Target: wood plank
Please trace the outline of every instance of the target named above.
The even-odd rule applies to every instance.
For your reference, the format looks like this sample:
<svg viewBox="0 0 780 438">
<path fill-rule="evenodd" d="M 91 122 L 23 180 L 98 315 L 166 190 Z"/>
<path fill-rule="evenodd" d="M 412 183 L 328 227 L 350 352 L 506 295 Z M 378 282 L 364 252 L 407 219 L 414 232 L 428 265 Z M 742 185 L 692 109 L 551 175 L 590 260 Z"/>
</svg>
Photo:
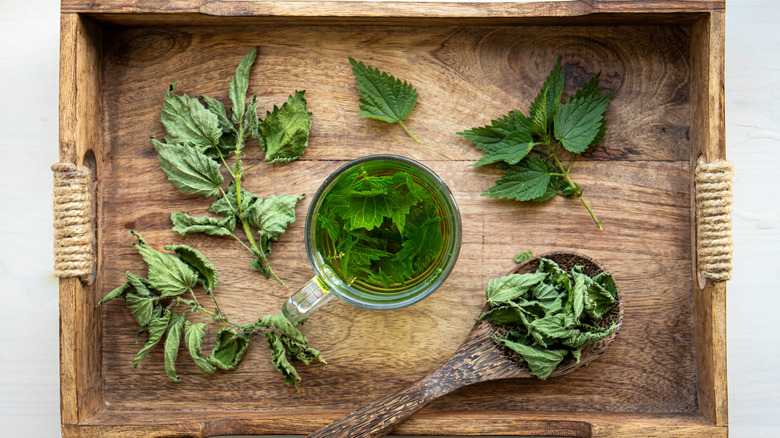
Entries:
<svg viewBox="0 0 780 438">
<path fill-rule="evenodd" d="M 151 12 L 162 13 L 197 13 L 222 16 L 250 16 L 254 15 L 293 16 L 386 17 L 404 16 L 409 17 L 484 17 L 521 16 L 526 17 L 575 16 L 593 13 L 616 12 L 646 13 L 695 12 L 721 11 L 725 9 L 725 0 L 658 0 L 641 2 L 621 0 L 575 0 L 522 2 L 511 4 L 500 2 L 469 3 L 465 2 L 388 2 L 382 3 L 351 1 L 252 1 L 220 0 L 204 2 L 192 0 L 179 0 L 162 3 L 137 0 L 108 1 L 64 0 L 61 7 L 63 12 L 85 13 L 90 12 L 133 13 L 147 14 Z"/>
<path fill-rule="evenodd" d="M 79 389 L 76 376 L 77 370 L 76 355 L 72 346 L 75 345 L 73 328 L 78 317 L 75 308 L 75 290 L 81 286 L 78 278 L 63 279 L 59 283 L 60 347 L 60 415 L 63 424 L 72 424 L 78 422 L 78 401 Z M 60 25 L 60 70 L 59 154 L 60 161 L 75 162 L 76 78 L 76 38 L 78 22 L 77 16 L 72 14 L 62 14 Z"/>
<path fill-rule="evenodd" d="M 244 365 L 229 376 L 203 377 L 185 360 L 177 369 L 184 381 L 172 384 L 161 371 L 161 352 L 154 352 L 135 371 L 127 367 L 139 347 L 133 342 L 135 330 L 104 329 L 105 407 L 124 410 L 153 405 L 160 409 L 176 409 L 180 402 L 163 396 L 172 390 L 188 392 L 197 389 L 213 394 L 208 403 L 213 410 L 253 406 L 274 409 L 263 400 L 304 409 L 315 401 L 320 408 L 353 408 L 405 386 L 445 361 L 461 342 L 484 303 L 483 292 L 488 279 L 508 272 L 514 252 L 527 248 L 539 252 L 562 248 L 578 250 L 604 261 L 610 267 L 627 295 L 624 332 L 609 352 L 590 368 L 553 382 L 508 382 L 476 386 L 456 393 L 429 408 L 444 411 L 468 407 L 537 409 L 541 406 L 588 410 L 695 410 L 689 268 L 689 238 L 675 239 L 688 233 L 688 179 L 686 163 L 635 161 L 613 163 L 589 161 L 579 162 L 583 185 L 589 188 L 592 203 L 611 213 L 605 220 L 606 233 L 597 231 L 576 201 L 562 199 L 534 207 L 478 196 L 493 179 L 496 171 L 476 171 L 464 162 L 424 161 L 451 186 L 461 209 L 464 225 L 462 256 L 448 283 L 430 299 L 404 310 L 378 314 L 336 302 L 319 311 L 304 327 L 313 344 L 325 352 L 329 365 L 301 369 L 305 390 L 300 394 L 290 392 L 279 382 L 261 347 L 249 352 Z M 159 248 L 166 243 L 184 242 L 202 250 L 221 271 L 218 299 L 225 313 L 246 320 L 277 310 L 289 292 L 251 272 L 240 247 L 228 239 L 193 236 L 180 237 L 170 230 L 169 212 L 201 204 L 202 210 L 189 209 L 191 214 L 203 214 L 210 202 L 178 193 L 166 180 L 155 161 L 137 157 L 116 158 L 107 164 L 106 210 L 113 213 L 106 217 L 104 240 L 106 247 L 105 292 L 122 282 L 125 269 L 141 274 L 145 267 L 130 245 L 129 228 L 141 230 L 149 243 Z M 264 175 L 246 180 L 246 187 L 259 193 L 312 193 L 326 176 L 345 161 L 305 161 L 269 168 Z M 298 209 L 299 219 L 276 245 L 270 259 L 277 273 L 293 287 L 304 283 L 312 275 L 301 243 L 307 199 Z M 133 319 L 119 302 L 105 307 L 104 317 L 117 327 L 133 326 Z M 569 220 L 542 233 L 527 231 L 548 218 L 570 215 Z M 250 399 L 234 400 L 228 395 L 235 387 L 254 388 Z M 494 226 L 505 231 L 498 236 L 489 232 Z M 615 239 L 622 242 L 621 252 L 615 252 Z M 603 373 L 616 374 L 605 384 Z M 658 193 L 663 193 L 664 205 L 657 203 Z M 668 278 L 668 284 L 658 284 L 659 277 Z M 349 388 L 360 384 L 359 395 Z M 392 357 L 394 367 L 384 365 Z"/>
<path fill-rule="evenodd" d="M 371 142 L 365 149 L 378 153 L 389 151 L 417 159 L 479 160 L 480 152 L 455 132 L 486 124 L 516 108 L 525 113 L 559 54 L 563 56 L 567 95 L 600 70 L 604 90 L 619 90 L 607 114 L 611 126 L 602 145 L 587 154 L 589 159 L 616 160 L 688 160 L 689 91 L 688 52 L 688 30 L 678 26 L 559 27 L 455 26 L 417 28 L 400 26 L 270 26 L 246 28 L 118 28 L 107 31 L 105 67 L 107 80 L 106 105 L 111 114 L 127 113 L 134 117 L 111 117 L 108 121 L 107 159 L 138 153 L 151 157 L 153 149 L 132 147 L 138 142 L 148 143 L 149 135 L 164 135 L 159 120 L 160 104 L 170 82 L 178 81 L 178 91 L 192 95 L 204 94 L 227 101 L 228 84 L 237 63 L 252 46 L 259 45 L 260 53 L 250 81 L 250 91 L 258 93 L 260 114 L 283 102 L 293 90 L 306 89 L 310 109 L 314 113 L 311 143 L 319 146 L 307 151 L 306 159 L 332 160 L 357 158 L 363 151 L 353 145 Z M 358 117 L 358 95 L 347 58 L 351 56 L 369 62 L 413 83 L 419 89 L 420 99 L 406 124 L 436 157 L 425 156 L 399 127 Z M 248 158 L 261 158 L 260 153 L 249 148 Z"/>
<path fill-rule="evenodd" d="M 726 428 L 712 426 L 699 414 L 616 414 L 565 412 L 520 412 L 466 411 L 445 415 L 423 410 L 400 426 L 393 434 L 401 436 L 412 434 L 448 434 L 486 436 L 503 435 L 514 435 L 521 431 L 535 435 L 574 436 L 625 436 L 726 437 Z M 77 430 L 72 430 L 73 436 L 99 436 L 109 433 L 113 436 L 201 436 L 244 434 L 270 434 L 281 433 L 280 424 L 284 424 L 297 435 L 308 433 L 348 413 L 348 411 L 324 412 L 314 412 L 306 417 L 290 413 L 232 411 L 218 414 L 191 412 L 163 412 L 103 411 Z M 168 425 L 163 433 L 157 426 L 161 421 Z"/>
<path fill-rule="evenodd" d="M 704 19 L 694 26 L 692 36 L 692 64 L 694 69 L 692 89 L 691 167 L 702 154 L 708 162 L 726 159 L 724 97 L 724 39 L 725 19 L 723 13 L 713 13 L 709 19 Z M 728 425 L 728 411 L 726 351 L 726 282 L 704 281 L 693 264 L 693 277 L 700 280 L 694 285 L 695 333 L 698 372 L 697 381 L 699 406 L 702 413 L 717 425 Z M 692 259 L 696 260 L 696 244 L 692 249 Z M 694 220 L 692 235 L 696 237 Z M 692 212 L 696 207 L 692 202 Z"/>
<path fill-rule="evenodd" d="M 60 125 L 60 161 L 75 163 L 80 167 L 89 166 L 96 172 L 100 172 L 99 159 L 102 140 L 100 122 L 102 116 L 101 97 L 100 44 L 101 36 L 98 28 L 74 14 L 63 14 L 61 18 L 63 36 L 61 46 L 62 53 L 60 95 L 61 106 Z M 61 378 L 61 413 L 63 423 L 75 423 L 90 416 L 101 407 L 102 379 L 100 373 L 100 337 L 101 327 L 95 299 L 102 286 L 100 279 L 91 285 L 84 284 L 77 278 L 62 278 L 60 282 Z M 98 191 L 92 190 L 94 205 L 100 205 L 101 198 Z"/>
</svg>

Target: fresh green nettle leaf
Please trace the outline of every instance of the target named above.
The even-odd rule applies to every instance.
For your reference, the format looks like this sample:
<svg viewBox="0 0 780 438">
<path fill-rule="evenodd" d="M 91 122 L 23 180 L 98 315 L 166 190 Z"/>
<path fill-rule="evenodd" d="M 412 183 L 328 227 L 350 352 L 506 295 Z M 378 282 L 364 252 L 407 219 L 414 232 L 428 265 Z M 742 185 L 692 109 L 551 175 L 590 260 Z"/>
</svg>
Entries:
<svg viewBox="0 0 780 438">
<path fill-rule="evenodd" d="M 488 192 L 483 194 L 495 198 L 502 198 L 513 199 L 519 201 L 534 201 L 541 198 L 544 198 L 551 181 L 549 161 L 542 157 L 530 157 L 517 164 L 509 167 L 505 170 L 505 174 L 500 180 L 496 181 L 496 185 L 488 189 Z"/>
<path fill-rule="evenodd" d="M 287 383 L 298 389 L 299 378 L 291 378 L 298 375 L 291 361 L 298 360 L 308 365 L 315 361 L 326 363 L 319 351 L 308 345 L 308 341 L 298 327 L 280 314 L 267 315 L 250 324 L 236 324 L 221 312 L 214 293 L 218 279 L 217 269 L 202 253 L 186 245 L 166 245 L 165 249 L 174 255 L 157 252 L 137 233 L 131 232 L 138 240 L 135 246 L 149 267 L 150 280 L 127 272 L 125 284 L 109 292 L 98 304 L 102 305 L 115 298 L 123 297 L 127 308 L 141 327 L 137 335 L 137 340 L 146 332 L 147 337 L 143 347 L 137 354 L 133 362 L 134 369 L 158 343 L 163 343 L 165 372 L 172 381 L 179 381 L 175 366 L 182 337 L 185 345 L 197 367 L 203 373 L 212 375 L 217 369 L 232 370 L 238 366 L 250 345 L 252 336 L 261 335 L 275 340 L 271 345 L 272 362 L 280 369 Z M 214 347 L 209 357 L 204 357 L 202 348 L 208 324 L 201 322 L 192 323 L 187 318 L 187 312 L 207 314 L 217 323 L 228 324 L 217 330 Z M 196 285 L 200 285 L 214 303 L 214 310 L 206 309 L 197 299 L 194 289 Z M 182 297 L 183 291 L 189 291 L 192 300 Z M 181 312 L 175 311 L 177 306 L 184 306 Z"/>
<path fill-rule="evenodd" d="M 409 136 L 419 143 L 417 138 L 409 132 L 403 122 L 414 108 L 419 96 L 417 90 L 409 83 L 400 80 L 389 74 L 350 57 L 349 60 L 361 95 L 360 116 L 386 122 L 388 123 L 399 123 Z"/>
<path fill-rule="evenodd" d="M 271 195 L 265 202 L 241 186 L 245 179 L 245 173 L 263 162 L 244 166 L 245 151 L 250 137 L 257 139 L 265 154 L 265 161 L 272 163 L 293 161 L 300 158 L 308 145 L 312 113 L 308 111 L 304 90 L 297 91 L 280 107 L 275 106 L 267 114 L 265 120 L 260 120 L 257 115 L 258 106 L 257 93 L 248 98 L 251 69 L 257 57 L 258 49 L 254 47 L 240 62 L 230 82 L 228 92 L 231 103 L 230 112 L 220 100 L 204 95 L 193 97 L 175 94 L 176 82 L 170 86 L 163 101 L 161 122 L 166 131 L 163 141 L 152 139 L 152 143 L 158 153 L 159 162 L 169 181 L 183 193 L 217 197 L 210 207 L 211 212 L 219 214 L 222 218 L 192 216 L 186 213 L 176 212 L 171 215 L 174 230 L 183 235 L 197 233 L 219 236 L 233 236 L 247 248 L 252 255 L 251 266 L 285 285 L 275 274 L 267 259 L 270 254 L 270 241 L 279 238 L 294 219 L 294 207 L 303 196 Z M 223 189 L 224 172 L 231 176 L 227 189 Z M 237 237 L 235 230 L 239 222 L 245 238 Z"/>
<path fill-rule="evenodd" d="M 305 91 L 296 91 L 293 96 L 289 96 L 287 101 L 278 109 L 275 105 L 273 110 L 266 113 L 266 118 L 259 123 L 259 138 L 268 162 L 287 162 L 299 159 L 308 145 L 308 140 L 312 113 L 308 111 L 305 95 Z"/>
<path fill-rule="evenodd" d="M 415 181 L 408 172 L 398 172 L 392 175 L 374 175 L 364 170 L 357 170 L 354 174 L 348 175 L 324 197 L 316 224 L 331 240 L 330 250 L 323 250 L 329 263 L 346 282 L 356 278 L 380 286 L 389 287 L 394 284 L 404 285 L 406 281 L 421 275 L 442 250 L 444 241 L 438 209 L 429 192 Z"/>
<path fill-rule="evenodd" d="M 614 320 L 609 327 L 603 327 L 603 317 L 614 307 L 617 288 L 610 274 L 602 273 L 592 279 L 585 274 L 581 266 L 575 266 L 570 273 L 565 272 L 553 261 L 542 258 L 536 273 L 514 274 L 490 280 L 485 294 L 489 307 L 478 320 L 487 320 L 504 328 L 507 334 L 504 338 L 495 338 L 496 342 L 518 354 L 528 364 L 532 375 L 545 380 L 562 362 L 579 361 L 582 347 L 610 336 L 618 329 Z M 522 257 L 531 256 L 529 252 L 517 254 Z"/>
<path fill-rule="evenodd" d="M 575 156 L 600 143 L 607 132 L 605 113 L 614 92 L 602 94 L 599 86 L 600 72 L 592 78 L 565 103 L 561 102 L 564 86 L 564 76 L 560 56 L 531 105 L 528 117 L 516 111 L 491 121 L 491 125 L 474 128 L 457 133 L 473 143 L 485 156 L 474 165 L 499 164 L 506 174 L 486 193 L 491 197 L 511 199 L 519 201 L 543 202 L 553 198 L 557 194 L 565 197 L 576 196 L 587 209 L 598 228 L 602 229 L 601 222 L 582 196 L 583 190 L 569 176 Z M 564 150 L 558 151 L 558 145 L 562 145 Z M 568 159 L 559 157 L 568 153 Z M 568 166 L 563 165 L 568 160 Z"/>
</svg>

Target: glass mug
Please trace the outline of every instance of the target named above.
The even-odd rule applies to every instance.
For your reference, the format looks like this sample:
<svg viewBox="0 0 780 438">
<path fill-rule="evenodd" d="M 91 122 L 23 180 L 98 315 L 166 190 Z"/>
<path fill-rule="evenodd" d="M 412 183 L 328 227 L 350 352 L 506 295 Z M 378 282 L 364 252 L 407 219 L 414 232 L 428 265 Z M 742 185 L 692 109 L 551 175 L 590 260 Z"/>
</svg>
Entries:
<svg viewBox="0 0 780 438">
<path fill-rule="evenodd" d="M 392 310 L 411 305 L 427 297 L 441 286 L 452 270 L 459 255 L 461 240 L 461 220 L 458 207 L 449 189 L 435 173 L 416 161 L 395 155 L 373 155 L 360 158 L 343 165 L 325 180 L 312 199 L 305 222 L 305 239 L 306 251 L 315 276 L 287 300 L 282 308 L 282 312 L 291 322 L 300 322 L 335 296 L 352 305 L 370 310 Z M 398 172 L 407 172 L 414 182 L 426 190 L 431 196 L 420 203 L 434 202 L 443 239 L 443 243 L 437 256 L 429 265 L 414 277 L 386 286 L 355 278 L 345 279 L 338 272 L 340 268 L 331 266 L 328 259 L 334 260 L 333 255 L 324 254 L 322 248 L 335 246 L 327 232 L 318 226 L 318 216 L 327 195 L 351 176 L 365 171 L 370 176 L 391 176 Z"/>
</svg>

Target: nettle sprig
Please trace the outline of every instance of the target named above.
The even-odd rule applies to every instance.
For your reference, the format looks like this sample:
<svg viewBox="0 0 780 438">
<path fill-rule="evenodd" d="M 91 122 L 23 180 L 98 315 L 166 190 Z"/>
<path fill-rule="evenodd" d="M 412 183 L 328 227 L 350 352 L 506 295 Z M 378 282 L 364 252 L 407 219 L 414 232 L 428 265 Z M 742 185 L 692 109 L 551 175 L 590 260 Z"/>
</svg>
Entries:
<svg viewBox="0 0 780 438">
<path fill-rule="evenodd" d="M 491 125 L 475 128 L 457 133 L 470 141 L 486 155 L 477 162 L 476 166 L 497 163 L 504 168 L 505 175 L 483 194 L 495 198 L 505 198 L 520 201 L 544 202 L 558 195 L 578 198 L 588 211 L 599 229 L 603 229 L 601 223 L 583 196 L 584 190 L 572 180 L 570 174 L 575 156 L 600 143 L 607 130 L 604 114 L 614 93 L 602 94 L 599 85 L 601 71 L 594 76 L 565 103 L 561 102 L 564 85 L 564 77 L 559 58 L 530 107 L 528 117 L 516 110 L 491 121 Z"/>
<path fill-rule="evenodd" d="M 164 347 L 164 364 L 166 373 L 171 380 L 180 381 L 175 365 L 182 340 L 199 371 L 210 375 L 218 370 L 232 370 L 236 368 L 250 345 L 253 336 L 262 335 L 266 340 L 271 353 L 272 362 L 288 384 L 293 384 L 297 390 L 301 379 L 291 361 L 297 359 L 308 365 L 315 361 L 325 363 L 319 352 L 308 345 L 308 341 L 297 327 L 280 314 L 267 315 L 252 323 L 240 324 L 231 320 L 221 311 L 214 294 L 218 281 L 218 273 L 214 265 L 200 252 L 185 245 L 169 245 L 164 248 L 172 253 L 160 252 L 150 247 L 140 234 L 130 231 L 139 241 L 134 246 L 148 266 L 147 277 L 138 276 L 127 271 L 125 284 L 113 290 L 97 304 L 101 305 L 119 297 L 124 298 L 126 306 L 140 326 L 136 339 L 147 333 L 146 341 L 131 363 L 134 369 L 158 343 Z M 202 348 L 208 325 L 202 322 L 191 322 L 187 315 L 193 313 L 205 314 L 218 323 L 225 324 L 216 333 L 214 346 L 209 356 L 203 356 Z M 195 292 L 196 288 L 202 288 L 213 303 L 213 310 L 200 303 Z"/>
<path fill-rule="evenodd" d="M 360 116 L 393 124 L 399 124 L 408 135 L 417 142 L 421 142 L 407 128 L 403 122 L 412 111 L 419 97 L 417 89 L 410 83 L 396 78 L 388 73 L 349 57 L 348 59 L 351 64 L 357 87 L 361 95 L 360 102 Z"/>
<path fill-rule="evenodd" d="M 272 269 L 267 259 L 271 252 L 272 241 L 277 239 L 295 219 L 295 206 L 305 195 L 272 195 L 264 200 L 242 187 L 246 172 L 264 162 L 272 163 L 298 160 L 307 146 L 312 114 L 308 112 L 304 91 L 297 91 L 280 107 L 275 106 L 262 120 L 257 115 L 257 93 L 247 100 L 250 70 L 257 55 L 256 47 L 240 63 L 229 85 L 229 95 L 232 105 L 230 113 L 219 100 L 202 95 L 197 98 L 174 94 L 176 82 L 170 86 L 163 103 L 161 121 L 166 131 L 163 141 L 152 138 L 152 142 L 158 153 L 160 164 L 172 184 L 184 193 L 219 197 L 208 210 L 220 216 L 193 217 L 186 212 L 176 212 L 171 215 L 174 230 L 181 234 L 200 233 L 218 236 L 232 236 L 253 255 L 252 267 L 284 285 Z M 244 168 L 245 148 L 250 137 L 257 138 L 265 154 L 265 159 Z M 232 180 L 224 189 L 223 165 Z M 235 233 L 236 224 L 241 224 L 246 241 Z"/>
</svg>

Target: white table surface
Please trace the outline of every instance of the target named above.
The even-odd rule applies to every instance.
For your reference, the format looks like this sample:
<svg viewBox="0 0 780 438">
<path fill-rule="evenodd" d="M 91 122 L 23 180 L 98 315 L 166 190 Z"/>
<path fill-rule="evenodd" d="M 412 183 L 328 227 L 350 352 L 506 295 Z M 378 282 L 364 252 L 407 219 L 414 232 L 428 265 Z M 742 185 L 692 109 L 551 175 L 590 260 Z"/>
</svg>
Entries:
<svg viewBox="0 0 780 438">
<path fill-rule="evenodd" d="M 59 2 L 55 0 L 0 0 L 0 187 L 0 437 L 59 437 L 58 312 L 58 284 L 52 273 L 51 165 L 58 160 L 58 74 Z M 728 283 L 728 359 L 730 436 L 735 437 L 780 436 L 780 255 L 780 173 L 777 169 L 780 164 L 780 3 L 776 0 L 728 0 L 726 18 L 726 119 L 728 158 L 736 164 L 734 227 L 734 278 Z"/>
</svg>

